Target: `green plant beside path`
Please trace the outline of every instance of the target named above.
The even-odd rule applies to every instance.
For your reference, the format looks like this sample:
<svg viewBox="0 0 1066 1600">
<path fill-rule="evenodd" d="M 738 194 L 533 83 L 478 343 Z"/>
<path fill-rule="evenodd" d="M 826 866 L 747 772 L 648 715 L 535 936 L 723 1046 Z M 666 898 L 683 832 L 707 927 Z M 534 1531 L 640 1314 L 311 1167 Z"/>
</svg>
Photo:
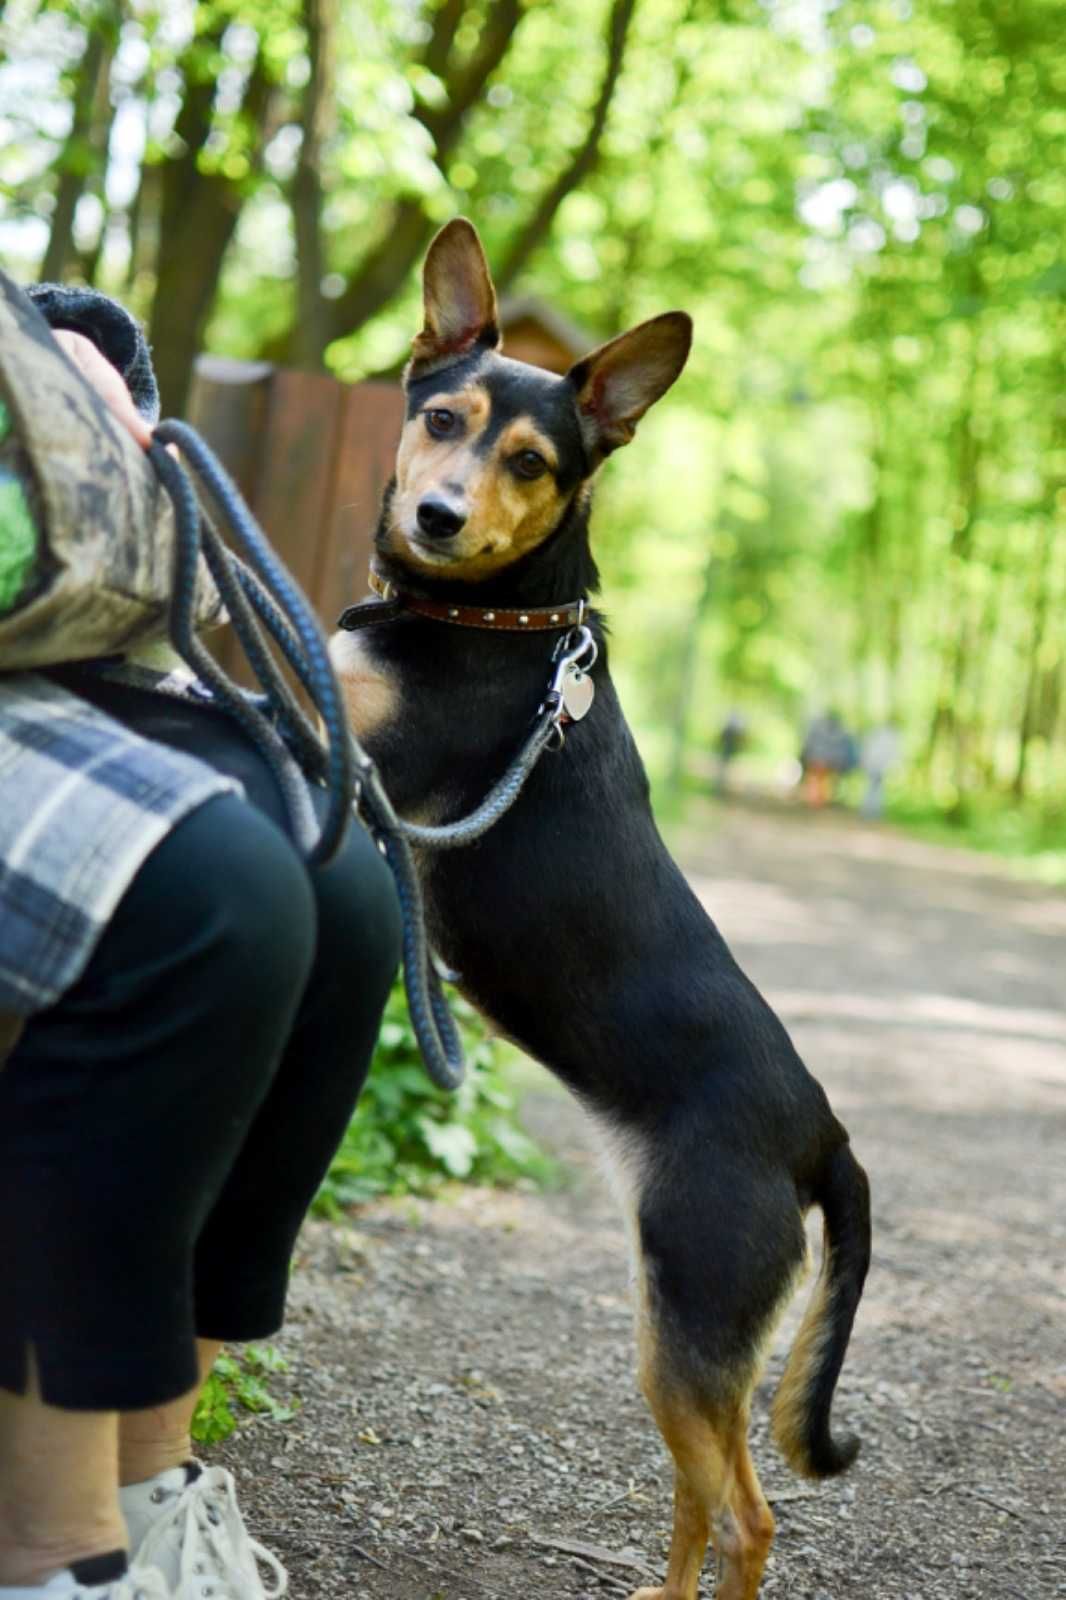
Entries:
<svg viewBox="0 0 1066 1600">
<path fill-rule="evenodd" d="M 397 984 L 389 1000 L 369 1078 L 354 1115 L 313 1208 L 319 1216 L 338 1217 L 345 1208 L 383 1195 L 430 1194 L 450 1180 L 506 1185 L 524 1179 L 540 1182 L 551 1176 L 553 1166 L 518 1125 L 516 1096 L 505 1079 L 499 1046 L 487 1036 L 484 1026 L 467 1002 L 450 999 L 463 1037 L 467 1063 L 466 1081 L 453 1096 L 434 1088 L 422 1064 L 401 985 Z"/>
<path fill-rule="evenodd" d="M 207 1446 L 220 1443 L 237 1428 L 239 1411 L 269 1416 L 272 1421 L 288 1421 L 294 1413 L 293 1409 L 276 1401 L 269 1391 L 269 1378 L 288 1369 L 286 1361 L 272 1345 L 250 1344 L 235 1352 L 223 1352 L 217 1359 L 204 1387 L 192 1421 L 191 1436 L 198 1445 Z"/>
</svg>

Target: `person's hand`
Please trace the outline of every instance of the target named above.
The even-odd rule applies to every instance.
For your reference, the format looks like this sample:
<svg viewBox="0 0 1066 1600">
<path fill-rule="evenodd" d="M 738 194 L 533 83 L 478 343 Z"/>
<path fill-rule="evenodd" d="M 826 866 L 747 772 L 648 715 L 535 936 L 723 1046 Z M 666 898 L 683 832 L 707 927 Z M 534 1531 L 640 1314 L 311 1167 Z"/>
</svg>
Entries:
<svg viewBox="0 0 1066 1600">
<path fill-rule="evenodd" d="M 138 411 L 120 374 L 100 352 L 89 338 L 71 330 L 60 329 L 54 332 L 55 339 L 119 421 L 128 429 L 138 444 L 147 449 L 151 442 L 151 426 Z"/>
</svg>

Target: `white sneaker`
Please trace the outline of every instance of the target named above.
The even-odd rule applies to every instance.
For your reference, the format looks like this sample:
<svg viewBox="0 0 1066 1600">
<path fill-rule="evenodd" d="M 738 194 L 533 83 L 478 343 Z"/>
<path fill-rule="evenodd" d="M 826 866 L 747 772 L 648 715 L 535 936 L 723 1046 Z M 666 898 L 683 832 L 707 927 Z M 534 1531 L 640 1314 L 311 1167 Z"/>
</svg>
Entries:
<svg viewBox="0 0 1066 1600">
<path fill-rule="evenodd" d="M 84 1571 L 80 1580 L 73 1569 L 63 1569 L 45 1582 L 34 1586 L 0 1587 L 0 1600 L 172 1600 L 171 1592 L 161 1572 L 150 1567 L 142 1571 L 129 1571 L 118 1577 L 98 1583 L 85 1580 L 88 1575 Z M 75 1563 L 77 1568 L 91 1567 L 91 1563 Z"/>
<path fill-rule="evenodd" d="M 288 1576 L 278 1558 L 249 1536 L 236 1501 L 233 1474 L 220 1467 L 204 1468 L 199 1462 L 192 1462 L 120 1490 L 120 1501 L 130 1535 L 131 1573 L 136 1579 L 152 1569 L 159 1569 L 175 1600 L 261 1600 L 276 1600 L 287 1590 Z M 265 1588 L 259 1566 L 267 1568 L 274 1582 Z"/>
</svg>

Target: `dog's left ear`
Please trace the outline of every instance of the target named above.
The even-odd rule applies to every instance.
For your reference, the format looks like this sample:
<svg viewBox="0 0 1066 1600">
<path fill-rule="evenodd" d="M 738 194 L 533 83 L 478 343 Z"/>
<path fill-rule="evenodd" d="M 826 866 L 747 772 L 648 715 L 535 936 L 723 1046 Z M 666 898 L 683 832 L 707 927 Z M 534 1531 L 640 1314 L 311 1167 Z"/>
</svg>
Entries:
<svg viewBox="0 0 1066 1600">
<path fill-rule="evenodd" d="M 466 218 L 458 217 L 446 224 L 431 243 L 423 269 L 424 326 L 413 342 L 409 374 L 418 377 L 457 360 L 476 347 L 496 348 L 500 341 L 495 293 L 481 241 L 473 225 Z"/>
<path fill-rule="evenodd" d="M 572 367 L 567 376 L 576 391 L 576 403 L 586 446 L 593 461 L 598 462 L 616 448 L 629 443 L 642 416 L 667 391 L 682 371 L 688 356 L 692 337 L 692 319 L 683 312 L 668 312 L 647 321 L 599 347 Z"/>
</svg>

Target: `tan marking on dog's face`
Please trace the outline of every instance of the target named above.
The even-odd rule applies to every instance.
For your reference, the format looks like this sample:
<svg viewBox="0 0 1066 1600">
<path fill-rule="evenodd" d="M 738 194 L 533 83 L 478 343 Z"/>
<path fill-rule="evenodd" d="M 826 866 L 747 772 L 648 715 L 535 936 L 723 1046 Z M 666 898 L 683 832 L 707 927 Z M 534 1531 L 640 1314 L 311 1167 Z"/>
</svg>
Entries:
<svg viewBox="0 0 1066 1600">
<path fill-rule="evenodd" d="M 558 465 L 558 456 L 553 442 L 536 425 L 531 418 L 518 417 L 501 432 L 497 447 L 504 459 L 526 450 L 534 451 L 544 458 L 549 468 L 554 471 Z"/>
<path fill-rule="evenodd" d="M 552 471 L 558 463 L 555 446 L 531 419 L 520 417 L 508 424 L 486 453 L 476 448 L 491 419 L 491 400 L 485 387 L 475 382 L 458 391 L 435 393 L 405 426 L 398 451 L 396 479 L 386 540 L 390 552 L 415 571 L 475 581 L 488 578 L 535 548 L 556 528 L 565 504 Z M 418 508 L 426 499 L 442 501 L 466 519 L 459 533 L 448 539 L 434 539 L 419 528 Z M 532 451 L 547 464 L 538 477 L 524 478 L 514 465 Z M 434 414 L 450 412 L 457 422 L 446 438 L 432 432 Z"/>
<path fill-rule="evenodd" d="M 337 674 L 345 702 L 349 723 L 358 738 L 366 739 L 390 723 L 397 715 L 400 697 L 397 684 L 368 657 L 365 644 L 359 633 L 340 630 L 329 639 L 329 655 Z"/>
<path fill-rule="evenodd" d="M 423 413 L 439 410 L 448 410 L 457 414 L 465 425 L 467 442 L 471 442 L 483 431 L 489 420 L 491 409 L 491 402 L 487 391 L 482 384 L 471 383 L 459 391 L 442 391 L 432 396 L 422 407 Z"/>
</svg>

